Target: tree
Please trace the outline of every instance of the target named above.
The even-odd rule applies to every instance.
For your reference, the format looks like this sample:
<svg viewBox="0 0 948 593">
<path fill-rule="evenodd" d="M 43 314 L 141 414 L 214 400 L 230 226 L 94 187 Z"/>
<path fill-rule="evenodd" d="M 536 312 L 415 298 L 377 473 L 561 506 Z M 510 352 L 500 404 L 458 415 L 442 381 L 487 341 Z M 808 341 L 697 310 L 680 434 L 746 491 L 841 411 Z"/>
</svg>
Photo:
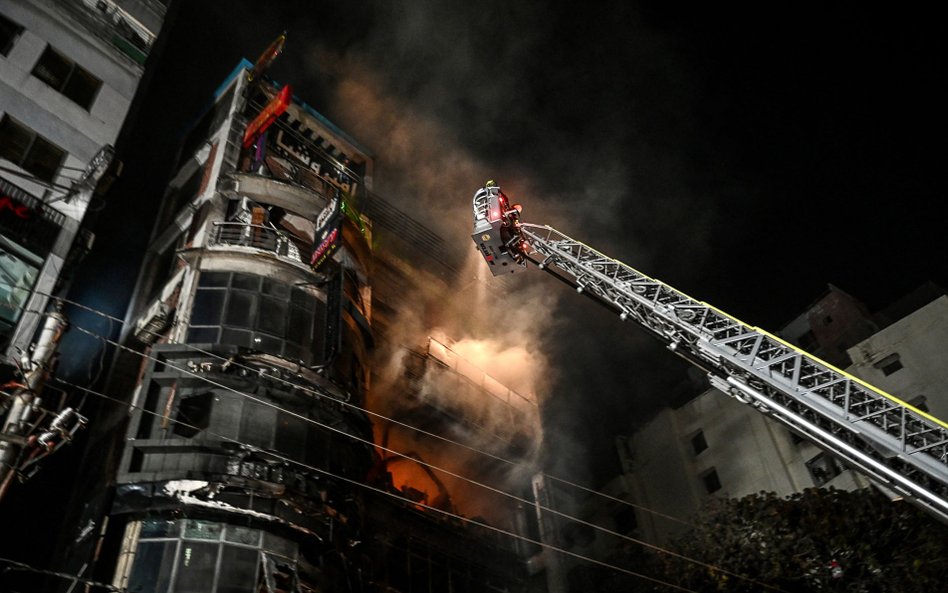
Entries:
<svg viewBox="0 0 948 593">
<path fill-rule="evenodd" d="M 717 499 L 696 520 L 694 529 L 673 544 L 672 549 L 678 553 L 751 579 L 745 580 L 663 554 L 663 580 L 697 591 L 758 592 L 766 585 L 786 591 L 818 591 L 858 593 L 895 592 L 904 593 L 941 591 L 948 580 L 948 528 L 906 502 L 892 502 L 874 489 L 855 491 L 811 488 L 782 500 L 772 493 L 761 493 L 734 500 Z"/>
</svg>

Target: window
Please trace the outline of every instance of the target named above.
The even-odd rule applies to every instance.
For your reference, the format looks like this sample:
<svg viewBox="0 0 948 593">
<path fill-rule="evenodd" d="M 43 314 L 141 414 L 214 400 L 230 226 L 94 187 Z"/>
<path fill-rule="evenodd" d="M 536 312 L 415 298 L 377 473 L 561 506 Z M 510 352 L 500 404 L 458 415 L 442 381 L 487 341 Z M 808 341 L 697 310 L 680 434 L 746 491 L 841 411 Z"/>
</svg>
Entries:
<svg viewBox="0 0 948 593">
<path fill-rule="evenodd" d="M 256 275 L 221 272 L 203 272 L 200 278 L 191 313 L 190 326 L 187 339 L 189 343 L 224 343 L 264 352 L 295 361 L 301 360 L 308 365 L 323 360 L 326 307 L 314 294 L 303 288 L 289 285 Z"/>
<path fill-rule="evenodd" d="M 805 463 L 815 486 L 823 486 L 837 476 L 841 474 L 844 469 L 840 463 L 833 457 L 823 451 Z"/>
<path fill-rule="evenodd" d="M 919 395 L 907 401 L 908 404 L 921 411 L 927 413 L 931 412 L 927 404 L 927 395 Z"/>
<path fill-rule="evenodd" d="M 701 478 L 708 494 L 712 494 L 720 490 L 722 486 L 715 469 L 711 467 L 711 469 L 702 474 Z"/>
<path fill-rule="evenodd" d="M 54 50 L 51 46 L 47 46 L 34 68 L 32 74 L 83 108 L 89 110 L 101 86 L 101 81 L 86 70 Z"/>
<path fill-rule="evenodd" d="M 0 55 L 7 56 L 18 38 L 23 31 L 23 27 L 5 17 L 4 15 L 0 14 Z"/>
<path fill-rule="evenodd" d="M 703 431 L 699 430 L 696 434 L 691 437 L 691 442 L 695 456 L 699 454 L 703 451 L 708 448 L 708 447 Z"/>
<path fill-rule="evenodd" d="M 818 342 L 812 330 L 808 330 L 798 338 L 799 345 L 805 350 L 810 351 L 814 348 L 818 346 Z"/>
<path fill-rule="evenodd" d="M 66 152 L 5 114 L 0 122 L 0 157 L 16 164 L 42 181 L 53 182 L 64 159 Z"/>
<path fill-rule="evenodd" d="M 885 376 L 888 376 L 903 368 L 899 355 L 896 352 L 887 356 L 873 365 L 877 368 L 881 370 Z"/>
<path fill-rule="evenodd" d="M 296 591 L 298 557 L 298 545 L 292 541 L 254 528 L 193 519 L 147 519 L 142 521 L 138 541 L 125 539 L 122 552 L 131 556 L 132 562 L 119 577 L 128 578 L 126 590 L 142 593 L 168 593 L 170 587 L 174 593 L 252 593 L 260 591 Z"/>
</svg>

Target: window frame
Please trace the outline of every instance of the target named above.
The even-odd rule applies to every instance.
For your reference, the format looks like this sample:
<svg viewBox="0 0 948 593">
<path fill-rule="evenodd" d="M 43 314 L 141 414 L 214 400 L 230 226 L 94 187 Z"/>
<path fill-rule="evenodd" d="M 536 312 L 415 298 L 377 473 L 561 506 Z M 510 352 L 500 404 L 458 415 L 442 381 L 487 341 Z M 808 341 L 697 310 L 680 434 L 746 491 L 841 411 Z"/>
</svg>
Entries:
<svg viewBox="0 0 948 593">
<path fill-rule="evenodd" d="M 59 93 L 83 109 L 90 112 L 97 99 L 103 85 L 103 81 L 88 70 L 56 49 L 48 43 L 31 70 L 31 75 Z M 58 84 L 54 84 L 55 80 L 43 75 L 42 71 L 37 72 L 41 65 L 49 71 L 49 63 L 45 64 L 43 62 L 53 56 L 61 62 L 61 66 L 69 68 Z M 70 86 L 76 77 L 81 75 L 95 82 L 86 100 L 84 95 L 77 95 L 74 90 L 70 91 Z M 79 101 L 85 99 L 84 103 Z"/>
<path fill-rule="evenodd" d="M 0 56 L 7 57 L 10 52 L 24 31 L 24 27 L 15 21 L 0 13 Z"/>
<path fill-rule="evenodd" d="M 6 113 L 0 116 L 0 131 L 8 125 L 21 130 L 30 138 L 19 157 L 14 159 L 12 154 L 0 154 L 0 158 L 5 159 L 31 174 L 35 179 L 48 184 L 54 183 L 60 172 L 69 153 L 34 130 Z M 59 153 L 58 162 L 48 178 L 44 176 L 45 170 L 37 169 L 31 161 L 32 154 L 39 143 L 43 143 L 45 148 Z"/>
</svg>

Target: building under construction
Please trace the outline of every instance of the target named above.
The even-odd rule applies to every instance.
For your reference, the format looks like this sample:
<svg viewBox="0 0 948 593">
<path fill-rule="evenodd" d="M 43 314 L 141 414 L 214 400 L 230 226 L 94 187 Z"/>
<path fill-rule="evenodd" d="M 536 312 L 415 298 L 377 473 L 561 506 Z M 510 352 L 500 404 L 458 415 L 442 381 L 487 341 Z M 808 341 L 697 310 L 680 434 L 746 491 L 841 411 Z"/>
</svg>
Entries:
<svg viewBox="0 0 948 593">
<path fill-rule="evenodd" d="M 283 86 L 267 81 L 245 60 L 219 88 L 212 106 L 186 138 L 145 258 L 106 396 L 125 402 L 95 420 L 86 490 L 75 537 L 67 542 L 65 571 L 139 593 L 228 592 L 423 592 L 544 591 L 537 560 L 536 511 L 522 499 L 484 493 L 482 482 L 523 496 L 530 491 L 530 473 L 508 462 L 535 452 L 541 436 L 534 396 L 514 393 L 452 351 L 449 339 L 403 344 L 392 336 L 409 292 L 446 283 L 451 266 L 435 261 L 417 271 L 398 249 L 407 242 L 441 240 L 372 192 L 372 154 Z M 372 369 L 382 350 L 403 363 L 385 377 Z M 379 236 L 388 236 L 384 252 L 372 246 Z"/>
</svg>

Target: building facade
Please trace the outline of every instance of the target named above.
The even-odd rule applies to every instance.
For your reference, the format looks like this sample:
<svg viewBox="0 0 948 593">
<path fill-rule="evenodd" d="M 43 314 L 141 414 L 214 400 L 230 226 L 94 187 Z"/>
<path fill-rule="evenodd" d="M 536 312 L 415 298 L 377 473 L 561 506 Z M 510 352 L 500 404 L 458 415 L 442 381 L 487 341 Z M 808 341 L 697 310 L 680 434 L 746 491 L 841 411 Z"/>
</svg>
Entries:
<svg viewBox="0 0 948 593">
<path fill-rule="evenodd" d="M 433 457 L 438 446 L 423 442 L 438 431 L 472 419 L 446 405 L 432 405 L 412 391 L 411 370 L 437 378 L 446 393 L 495 398 L 499 412 L 529 414 L 530 427 L 537 425 L 536 405 L 457 368 L 446 347 L 420 352 L 386 384 L 374 385 L 373 356 L 377 341 L 387 339 L 384 321 L 376 332 L 373 311 L 379 303 L 394 328 L 407 285 L 393 281 L 373 285 L 374 265 L 393 269 L 403 265 L 393 254 L 377 258 L 372 246 L 378 229 L 360 207 L 389 216 L 396 231 L 408 224 L 401 212 L 371 193 L 373 160 L 369 151 L 282 86 L 250 74 L 254 65 L 243 61 L 217 92 L 213 105 L 186 138 L 138 279 L 108 394 L 131 404 L 97 420 L 90 448 L 97 453 L 79 526 L 87 525 L 67 547 L 67 572 L 78 572 L 96 557 L 94 576 L 119 588 L 145 593 L 294 591 L 411 592 L 532 590 L 525 557 L 536 552 L 492 527 L 527 530 L 528 507 L 487 519 L 439 469 L 447 460 Z M 513 428 L 502 439 L 501 451 L 522 432 L 536 439 L 537 433 Z M 425 421 L 425 438 L 405 428 Z M 402 413 L 392 430 L 387 415 L 397 407 Z M 415 441 L 408 451 L 399 430 Z M 414 406 L 389 405 L 416 397 Z M 491 475 L 489 463 L 473 475 Z"/>
<path fill-rule="evenodd" d="M 678 408 L 666 408 L 634 433 L 618 440 L 617 449 L 623 472 L 602 489 L 609 494 L 638 506 L 619 509 L 613 514 L 634 512 L 634 520 L 624 520 L 640 538 L 657 543 L 673 538 L 687 529 L 687 518 L 700 510 L 711 497 L 738 498 L 763 491 L 785 496 L 811 487 L 864 488 L 871 484 L 866 478 L 842 465 L 834 456 L 803 439 L 769 417 L 713 388 L 707 390 Z M 936 418 L 948 418 L 948 379 L 939 360 L 948 343 L 945 319 L 948 311 L 948 296 L 928 295 L 932 300 L 892 323 L 887 315 L 872 315 L 863 304 L 832 285 L 826 293 L 779 333 L 786 339 Z M 588 512 L 602 514 L 602 509 L 596 505 Z M 610 523 L 618 528 L 623 520 Z"/>
<path fill-rule="evenodd" d="M 0 347 L 5 360 L 14 359 L 29 346 L 52 293 L 57 293 L 73 258 L 79 257 L 90 246 L 92 237 L 80 229 L 97 183 L 112 156 L 109 151 L 123 124 L 144 72 L 144 64 L 163 22 L 167 0 L 0 0 L 0 250 Z"/>
</svg>

